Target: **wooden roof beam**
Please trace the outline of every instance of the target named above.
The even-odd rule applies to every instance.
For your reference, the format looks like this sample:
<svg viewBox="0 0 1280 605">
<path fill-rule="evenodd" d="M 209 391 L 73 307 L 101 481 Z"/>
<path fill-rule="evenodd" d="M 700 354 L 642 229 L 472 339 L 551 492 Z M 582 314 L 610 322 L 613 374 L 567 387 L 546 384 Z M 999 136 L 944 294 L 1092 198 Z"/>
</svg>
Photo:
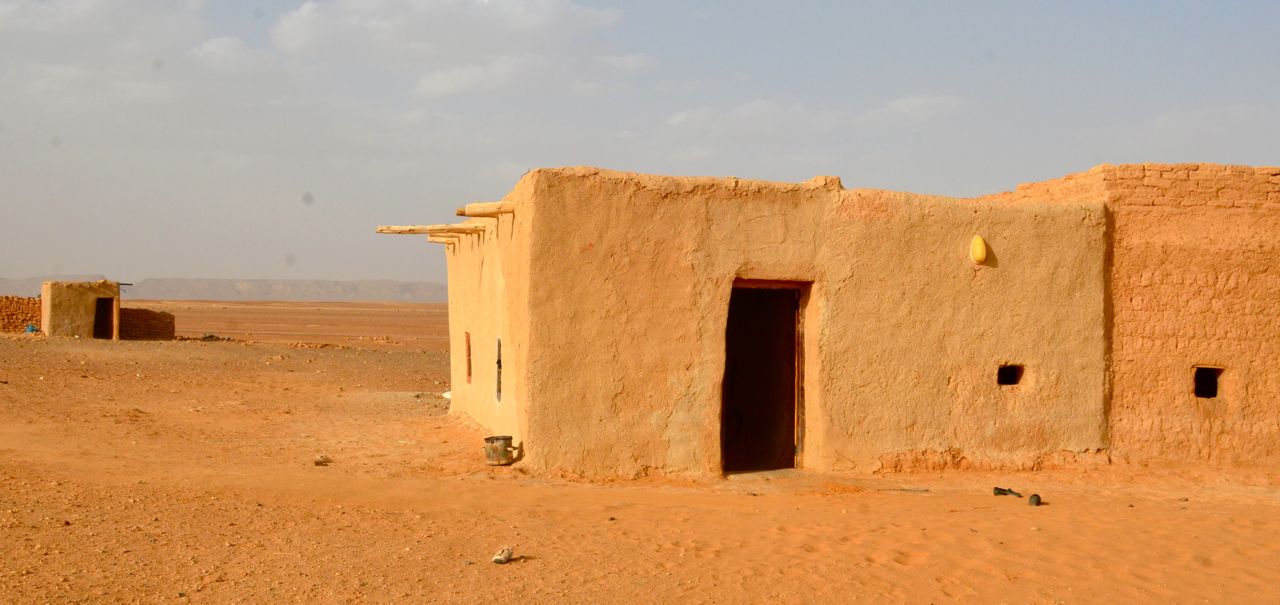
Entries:
<svg viewBox="0 0 1280 605">
<path fill-rule="evenodd" d="M 429 229 L 436 225 L 386 225 L 377 227 L 376 232 L 380 234 L 427 234 Z"/>
<path fill-rule="evenodd" d="M 497 202 L 481 202 L 468 204 L 461 209 L 461 216 L 492 218 L 496 218 L 504 214 L 511 214 L 515 212 L 515 204 L 507 201 L 501 201 Z"/>
<path fill-rule="evenodd" d="M 486 228 L 480 224 L 470 223 L 455 224 L 415 225 L 406 225 L 378 226 L 377 233 L 383 234 L 422 234 L 431 235 L 454 234 L 472 234 L 485 232 Z"/>
</svg>

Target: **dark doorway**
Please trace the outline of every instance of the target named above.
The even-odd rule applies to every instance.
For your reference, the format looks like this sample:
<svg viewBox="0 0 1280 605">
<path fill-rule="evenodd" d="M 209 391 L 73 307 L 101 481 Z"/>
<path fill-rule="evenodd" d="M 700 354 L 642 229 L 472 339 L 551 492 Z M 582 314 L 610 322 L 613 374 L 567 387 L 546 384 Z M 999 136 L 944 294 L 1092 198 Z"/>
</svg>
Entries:
<svg viewBox="0 0 1280 605">
<path fill-rule="evenodd" d="M 798 288 L 734 287 L 730 299 L 726 336 L 726 359 L 721 422 L 721 442 L 724 473 L 754 471 L 795 467 L 798 443 L 796 430 L 798 405 L 797 379 L 799 363 L 798 313 L 802 291 Z"/>
<path fill-rule="evenodd" d="M 112 339 L 114 330 L 114 298 L 96 298 L 95 315 L 93 330 L 93 338 L 98 339 Z"/>
</svg>

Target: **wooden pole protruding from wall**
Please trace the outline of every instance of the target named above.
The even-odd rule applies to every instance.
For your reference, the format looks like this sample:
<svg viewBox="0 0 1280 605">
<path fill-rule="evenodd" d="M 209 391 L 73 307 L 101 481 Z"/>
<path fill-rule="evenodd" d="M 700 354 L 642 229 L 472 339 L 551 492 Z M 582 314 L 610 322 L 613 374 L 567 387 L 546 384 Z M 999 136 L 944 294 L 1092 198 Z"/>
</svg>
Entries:
<svg viewBox="0 0 1280 605">
<path fill-rule="evenodd" d="M 389 226 L 379 226 L 376 231 L 381 234 L 421 234 L 432 235 L 455 234 L 471 234 L 484 232 L 487 228 L 477 223 L 464 222 L 459 224 L 410 225 L 399 226 L 395 225 Z"/>
<path fill-rule="evenodd" d="M 473 234 L 482 233 L 486 231 L 485 227 L 477 225 L 469 225 L 465 224 L 447 225 L 436 225 L 430 226 L 425 232 L 429 235 L 450 235 Z"/>
<path fill-rule="evenodd" d="M 386 225 L 377 227 L 376 232 L 380 234 L 427 234 L 432 227 L 436 227 L 439 225 Z"/>
<path fill-rule="evenodd" d="M 511 214 L 515 212 L 515 204 L 511 202 L 503 201 L 497 202 L 480 202 L 467 204 L 462 210 L 464 215 L 470 217 L 496 218 L 504 214 Z"/>
</svg>

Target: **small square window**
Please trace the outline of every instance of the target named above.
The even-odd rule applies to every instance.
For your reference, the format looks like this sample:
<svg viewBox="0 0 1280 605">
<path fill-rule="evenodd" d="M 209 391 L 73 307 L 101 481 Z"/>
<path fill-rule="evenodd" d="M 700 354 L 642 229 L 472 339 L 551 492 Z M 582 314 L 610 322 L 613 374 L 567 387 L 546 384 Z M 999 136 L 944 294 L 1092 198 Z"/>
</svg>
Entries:
<svg viewBox="0 0 1280 605">
<path fill-rule="evenodd" d="M 1003 365 L 998 368 L 997 375 L 997 381 L 999 385 L 1005 386 L 1016 385 L 1020 383 L 1024 373 L 1024 367 L 1021 365 L 1014 365 Z"/>
<path fill-rule="evenodd" d="M 1194 367 L 1194 393 L 1197 398 L 1206 398 L 1211 399 L 1218 397 L 1220 378 L 1224 370 L 1223 368 L 1207 367 Z"/>
</svg>

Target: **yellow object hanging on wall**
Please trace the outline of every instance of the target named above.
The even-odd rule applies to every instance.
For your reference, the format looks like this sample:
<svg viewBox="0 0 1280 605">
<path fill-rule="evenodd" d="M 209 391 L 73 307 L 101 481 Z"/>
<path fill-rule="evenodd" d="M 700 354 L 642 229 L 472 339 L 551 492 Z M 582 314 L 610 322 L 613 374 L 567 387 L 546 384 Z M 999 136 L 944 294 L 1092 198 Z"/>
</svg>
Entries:
<svg viewBox="0 0 1280 605">
<path fill-rule="evenodd" d="M 975 235 L 971 241 L 970 250 L 970 259 L 976 264 L 983 264 L 987 258 L 988 248 L 984 239 L 980 236 Z"/>
</svg>

